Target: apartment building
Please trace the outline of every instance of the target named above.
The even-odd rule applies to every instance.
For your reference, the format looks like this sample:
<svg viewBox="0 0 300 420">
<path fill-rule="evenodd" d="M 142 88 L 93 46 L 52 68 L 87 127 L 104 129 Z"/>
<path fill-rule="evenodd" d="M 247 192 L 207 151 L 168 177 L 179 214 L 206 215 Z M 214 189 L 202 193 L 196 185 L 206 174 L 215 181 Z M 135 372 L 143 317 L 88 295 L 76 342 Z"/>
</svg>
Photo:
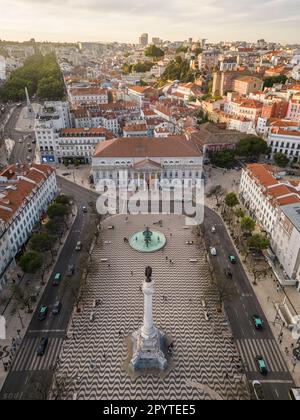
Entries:
<svg viewBox="0 0 300 420">
<path fill-rule="evenodd" d="M 15 257 L 18 252 L 27 241 L 30 236 L 33 229 L 56 195 L 58 190 L 55 171 L 54 169 L 47 165 L 42 165 L 34 164 L 30 165 L 22 164 L 16 164 L 6 167 L 0 174 L 0 257 L 0 292 L 2 287 L 8 281 L 8 271 L 10 266 L 14 264 Z"/>
</svg>

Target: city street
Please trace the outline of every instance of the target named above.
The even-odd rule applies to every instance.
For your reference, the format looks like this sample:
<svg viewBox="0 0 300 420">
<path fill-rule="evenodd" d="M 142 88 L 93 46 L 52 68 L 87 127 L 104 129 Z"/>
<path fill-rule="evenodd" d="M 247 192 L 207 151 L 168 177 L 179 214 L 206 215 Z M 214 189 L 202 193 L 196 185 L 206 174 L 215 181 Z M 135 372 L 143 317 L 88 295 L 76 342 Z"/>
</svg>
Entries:
<svg viewBox="0 0 300 420">
<path fill-rule="evenodd" d="M 235 283 L 237 291 L 237 296 L 232 298 L 232 300 L 226 304 L 225 308 L 231 327 L 235 341 L 239 349 L 244 365 L 247 376 L 249 380 L 257 380 L 263 383 L 265 394 L 267 399 L 277 399 L 288 400 L 288 390 L 293 386 L 293 381 L 277 343 L 269 326 L 268 320 L 264 316 L 262 309 L 257 299 L 242 265 L 235 251 L 234 247 L 221 218 L 214 212 L 206 206 L 205 211 L 205 240 L 207 248 L 214 245 L 218 252 L 218 256 L 210 258 L 216 276 L 222 276 L 226 278 L 224 271 L 229 265 L 233 273 L 233 279 L 226 279 Z M 256 355 L 264 356 L 269 369 L 269 373 L 267 377 L 263 378 L 258 371 L 255 360 Z M 263 331 L 256 331 L 251 316 L 258 315 L 264 319 L 265 326 Z M 231 265 L 227 257 L 232 254 L 235 255 L 238 261 L 236 265 Z M 211 233 L 211 226 L 216 226 L 216 233 Z"/>
<path fill-rule="evenodd" d="M 51 280 L 49 281 L 28 329 L 21 346 L 15 357 L 12 368 L 0 393 L 0 399 L 30 399 L 41 398 L 42 396 L 36 388 L 35 383 L 39 382 L 41 388 L 45 394 L 51 382 L 53 373 L 52 369 L 59 355 L 61 346 L 66 334 L 67 329 L 74 303 L 74 297 L 69 287 L 63 288 L 61 294 L 58 296 L 58 288 L 52 286 Z M 52 280 L 53 274 L 59 272 L 64 276 L 66 272 L 68 264 L 74 264 L 76 273 L 76 265 L 80 257 L 80 253 L 75 253 L 75 248 L 77 241 L 81 240 L 90 222 L 90 214 L 84 214 L 81 210 L 82 206 L 93 200 L 95 201 L 96 195 L 67 181 L 60 179 L 59 184 L 63 192 L 73 196 L 78 209 L 78 213 L 70 233 L 51 275 Z M 37 359 L 36 352 L 40 339 L 46 335 L 49 339 L 49 350 L 48 357 Z M 49 314 L 47 320 L 43 322 L 38 320 L 38 313 L 40 305 L 45 305 L 49 306 Z M 50 313 L 54 304 L 58 297 L 62 302 L 62 310 L 59 316 L 54 316 Z M 72 277 L 66 281 L 72 281 Z"/>
</svg>

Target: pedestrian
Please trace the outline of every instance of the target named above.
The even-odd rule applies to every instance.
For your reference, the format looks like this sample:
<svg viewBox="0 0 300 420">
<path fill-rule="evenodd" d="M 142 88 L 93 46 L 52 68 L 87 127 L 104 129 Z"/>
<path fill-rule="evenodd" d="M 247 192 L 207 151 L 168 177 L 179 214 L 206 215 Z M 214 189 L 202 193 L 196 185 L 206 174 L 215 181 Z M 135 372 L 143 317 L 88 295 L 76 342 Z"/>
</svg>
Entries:
<svg viewBox="0 0 300 420">
<path fill-rule="evenodd" d="M 112 267 L 110 266 L 112 265 L 108 264 L 108 268 Z"/>
<path fill-rule="evenodd" d="M 291 349 L 294 349 L 294 345 L 295 344 L 291 343 Z"/>
<path fill-rule="evenodd" d="M 166 256 L 166 261 L 168 261 L 168 256 Z"/>
<path fill-rule="evenodd" d="M 279 293 L 280 289 L 279 285 L 277 285 L 277 289 L 276 287 L 277 293 Z"/>
<path fill-rule="evenodd" d="M 270 296 L 267 297 L 267 302 L 270 302 Z"/>
<path fill-rule="evenodd" d="M 229 375 L 226 371 L 225 378 L 227 381 L 229 379 Z"/>
<path fill-rule="evenodd" d="M 281 345 L 283 340 L 282 339 L 281 337 L 279 340 L 279 344 Z"/>
<path fill-rule="evenodd" d="M 131 271 L 131 275 L 132 277 L 134 273 L 132 272 L 134 271 Z"/>
</svg>

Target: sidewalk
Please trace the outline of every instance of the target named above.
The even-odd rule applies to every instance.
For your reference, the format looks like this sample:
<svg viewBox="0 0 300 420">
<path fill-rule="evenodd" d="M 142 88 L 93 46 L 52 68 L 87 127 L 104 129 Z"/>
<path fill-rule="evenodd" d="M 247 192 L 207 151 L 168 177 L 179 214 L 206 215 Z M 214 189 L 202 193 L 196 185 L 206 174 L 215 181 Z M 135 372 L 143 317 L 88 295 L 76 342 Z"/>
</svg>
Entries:
<svg viewBox="0 0 300 420">
<path fill-rule="evenodd" d="M 13 307 L 13 300 L 6 308 L 7 302 L 0 305 L 0 314 L 6 317 L 6 340 L 0 340 L 0 389 L 1 389 L 9 372 L 9 368 L 5 369 L 6 364 L 10 365 L 25 335 L 37 307 L 38 307 L 40 298 L 48 284 L 53 268 L 58 260 L 66 240 L 70 233 L 77 214 L 77 208 L 73 209 L 74 217 L 71 216 L 72 220 L 69 228 L 62 239 L 62 246 L 58 241 L 57 246 L 57 255 L 49 271 L 45 273 L 44 280 L 45 284 L 41 285 L 41 280 L 39 275 L 24 275 L 20 282 L 23 285 L 30 280 L 30 286 L 36 290 L 37 298 L 37 302 L 32 305 L 33 313 L 29 314 L 24 310 L 19 310 L 15 315 L 11 315 L 11 311 Z M 14 282 L 10 282 L 2 293 L 10 293 L 9 288 Z M 19 268 L 15 273 L 16 275 L 21 272 Z"/>
</svg>

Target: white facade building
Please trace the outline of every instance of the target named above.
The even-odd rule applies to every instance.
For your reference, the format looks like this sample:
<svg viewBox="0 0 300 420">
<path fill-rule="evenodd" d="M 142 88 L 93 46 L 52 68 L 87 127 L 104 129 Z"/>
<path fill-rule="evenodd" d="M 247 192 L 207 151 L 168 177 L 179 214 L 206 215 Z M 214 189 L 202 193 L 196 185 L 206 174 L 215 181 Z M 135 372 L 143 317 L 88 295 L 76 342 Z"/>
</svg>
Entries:
<svg viewBox="0 0 300 420">
<path fill-rule="evenodd" d="M 47 165 L 21 165 L 12 165 L 3 170 L 0 174 L 0 279 L 0 289 L 7 280 L 7 270 L 14 261 L 15 256 L 21 248 L 27 241 L 34 227 L 40 219 L 42 214 L 46 211 L 49 205 L 56 195 L 58 190 L 56 179 L 56 175 L 54 169 Z"/>
<path fill-rule="evenodd" d="M 272 155 L 278 153 L 282 153 L 287 155 L 290 160 L 295 162 L 299 162 L 300 152 L 300 129 L 288 130 L 280 128 L 272 128 L 269 134 L 268 140 L 268 144 L 272 150 Z"/>
<path fill-rule="evenodd" d="M 108 104 L 108 90 L 95 87 L 90 87 L 88 88 L 69 88 L 69 98 L 71 105 L 75 107 L 79 107 L 83 105 L 94 104 Z"/>
<path fill-rule="evenodd" d="M 145 180 L 149 185 L 157 179 L 165 179 L 169 180 L 178 179 L 182 180 L 187 179 L 192 184 L 197 179 L 201 179 L 202 173 L 202 165 L 203 157 L 202 153 L 182 136 L 171 136 L 163 139 L 151 137 L 140 137 L 120 138 L 105 142 L 98 146 L 92 159 L 92 173 L 95 183 L 103 179 L 111 179 L 118 182 L 120 172 L 126 172 L 128 177 L 132 183 L 136 184 L 141 180 Z"/>
<path fill-rule="evenodd" d="M 271 242 L 272 248 L 284 270 L 285 274 L 288 278 L 290 280 L 294 281 L 299 291 L 300 291 L 300 201 L 299 203 L 282 206 L 281 209 L 278 223 L 273 231 L 272 240 Z"/>
</svg>

